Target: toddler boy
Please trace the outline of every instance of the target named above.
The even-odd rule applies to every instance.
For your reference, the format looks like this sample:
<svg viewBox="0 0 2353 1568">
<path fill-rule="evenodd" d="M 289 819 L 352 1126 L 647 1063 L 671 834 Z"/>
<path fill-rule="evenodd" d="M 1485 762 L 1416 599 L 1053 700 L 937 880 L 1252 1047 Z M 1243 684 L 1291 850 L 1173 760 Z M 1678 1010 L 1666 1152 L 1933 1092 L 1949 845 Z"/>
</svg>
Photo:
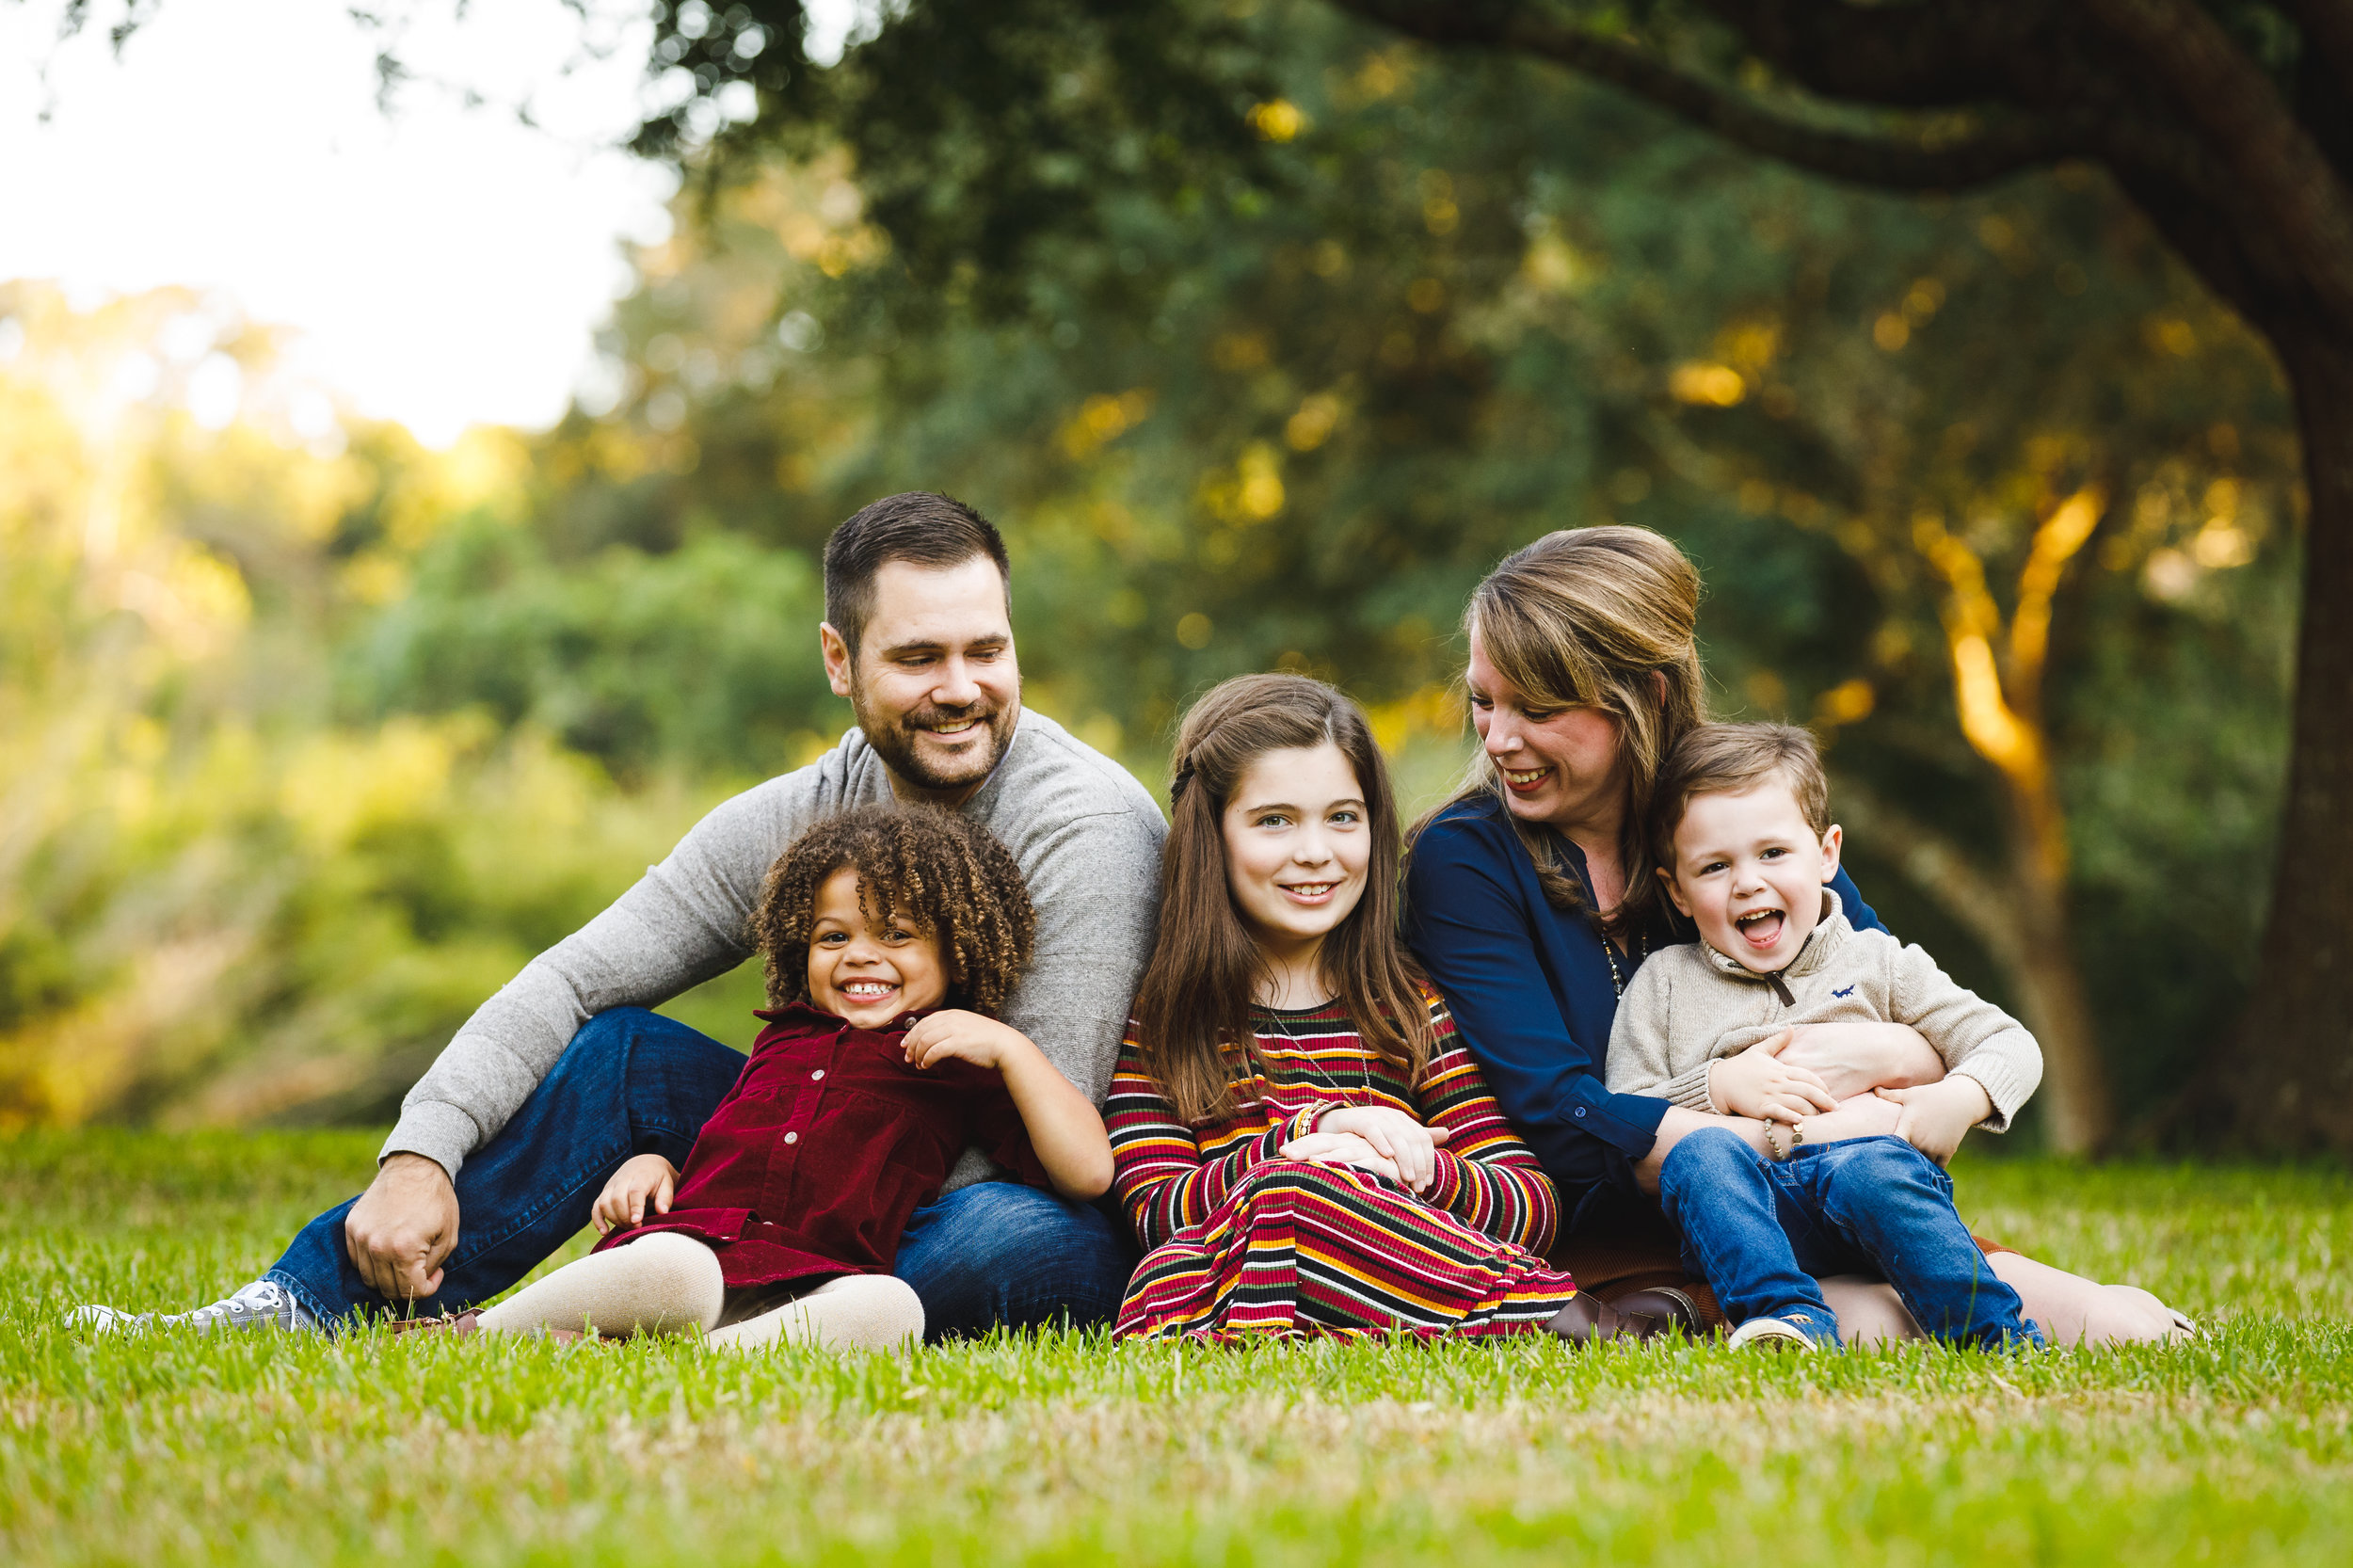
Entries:
<svg viewBox="0 0 2353 1568">
<path fill-rule="evenodd" d="M 1990 1349 L 2042 1340 L 2013 1289 L 1995 1275 L 1955 1210 L 1943 1164 L 1973 1124 L 2002 1131 L 2041 1080 L 2041 1052 L 2031 1034 L 2005 1013 L 1952 982 L 1921 949 L 1850 924 L 1826 883 L 1836 873 L 1842 833 L 1829 819 L 1826 783 L 1812 736 L 1791 726 L 1703 725 L 1678 743 L 1657 778 L 1653 842 L 1667 895 L 1699 927 L 1700 942 L 1666 948 L 1644 961 L 1620 1000 L 1606 1075 L 1611 1092 L 1657 1095 L 1690 1109 L 1762 1120 L 1768 1155 L 1719 1127 L 1684 1137 L 1661 1165 L 1661 1203 L 1685 1238 L 1685 1265 L 1706 1279 L 1735 1329 L 1732 1344 L 1777 1343 L 1808 1350 L 1840 1341 L 1816 1277 L 1854 1272 L 1883 1274 L 1929 1335 Z M 1902 1135 L 1844 1136 L 1821 1079 L 1778 1059 L 1795 1028 L 1867 1021 L 1912 1025 L 1946 1064 L 1942 1083 L 1903 1092 Z"/>
</svg>

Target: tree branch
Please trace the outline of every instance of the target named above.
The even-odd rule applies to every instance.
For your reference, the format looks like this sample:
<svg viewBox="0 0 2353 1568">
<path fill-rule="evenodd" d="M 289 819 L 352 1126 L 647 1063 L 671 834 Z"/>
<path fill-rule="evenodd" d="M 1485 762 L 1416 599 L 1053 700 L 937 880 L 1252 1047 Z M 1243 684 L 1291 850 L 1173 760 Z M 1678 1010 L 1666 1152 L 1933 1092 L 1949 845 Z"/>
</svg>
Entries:
<svg viewBox="0 0 2353 1568">
<path fill-rule="evenodd" d="M 1817 0 L 1697 0 L 1700 6 L 1737 31 L 1750 49 L 1788 77 L 1827 97 L 1897 107 L 1928 108 L 1978 104 L 1998 97 L 2005 61 L 2031 45 L 2032 35 L 2050 18 L 2046 6 L 1978 0 L 1963 5 L 1863 8 Z"/>
<path fill-rule="evenodd" d="M 1833 131 L 1788 119 L 1729 88 L 1676 69 L 1635 46 L 1558 24 L 1433 0 L 1332 0 L 1337 7 L 1433 44 L 1482 46 L 1532 55 L 1629 91 L 1742 147 L 1806 169 L 1855 184 L 1900 190 L 1958 190 L 1987 184 L 2079 151 L 2047 120 L 2024 115 L 1998 127 L 1952 142 L 1909 141 Z"/>
<path fill-rule="evenodd" d="M 2152 64 L 2184 107 L 2206 130 L 2237 177 L 2266 210 L 2291 251 L 2303 280 L 2342 325 L 2353 326 L 2353 200 L 2320 150 L 2287 107 L 2269 77 L 2236 46 L 2210 14 L 2190 0 L 2086 0 L 2087 8 Z"/>
</svg>

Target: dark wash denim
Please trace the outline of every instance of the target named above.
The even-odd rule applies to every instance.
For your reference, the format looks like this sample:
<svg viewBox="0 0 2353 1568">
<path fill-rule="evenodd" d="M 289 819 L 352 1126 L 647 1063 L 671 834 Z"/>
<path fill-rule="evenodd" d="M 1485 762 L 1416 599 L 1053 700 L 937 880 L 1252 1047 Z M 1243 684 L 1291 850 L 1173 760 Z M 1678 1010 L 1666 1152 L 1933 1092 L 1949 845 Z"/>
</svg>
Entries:
<svg viewBox="0 0 2353 1568">
<path fill-rule="evenodd" d="M 634 1154 L 656 1153 L 681 1166 L 697 1132 L 734 1082 L 746 1058 L 694 1030 L 644 1009 L 624 1007 L 589 1019 L 503 1131 L 468 1158 L 456 1179 L 461 1228 L 439 1293 L 413 1304 L 420 1316 L 462 1310 L 510 1288 L 588 1224 L 594 1200 L 616 1169 Z M 928 1339 L 1066 1321 L 1083 1328 L 1113 1320 L 1135 1257 L 1122 1231 L 1101 1209 L 1012 1182 L 965 1186 L 916 1209 L 896 1255 L 894 1271 L 923 1301 Z M 311 1315 L 330 1325 L 393 1309 L 360 1277 L 345 1253 L 344 1221 L 355 1199 L 331 1208 L 304 1227 L 266 1277 L 290 1290 Z"/>
<path fill-rule="evenodd" d="M 1834 1315 L 1819 1294 L 1818 1276 L 1873 1272 L 1888 1279 L 1923 1330 L 1936 1338 L 1993 1350 L 2044 1342 L 2038 1327 L 2023 1319 L 2022 1299 L 1996 1276 L 1954 1208 L 1949 1175 L 1901 1138 L 1881 1135 L 1799 1147 L 1784 1161 L 1769 1160 L 1724 1128 L 1706 1128 L 1682 1139 L 1662 1163 L 1660 1195 L 1666 1213 L 1684 1233 L 1684 1267 L 1708 1283 L 1730 1321 L 1738 1324 L 1759 1315 L 1791 1319 L 1818 1341 L 1838 1342 Z"/>
</svg>

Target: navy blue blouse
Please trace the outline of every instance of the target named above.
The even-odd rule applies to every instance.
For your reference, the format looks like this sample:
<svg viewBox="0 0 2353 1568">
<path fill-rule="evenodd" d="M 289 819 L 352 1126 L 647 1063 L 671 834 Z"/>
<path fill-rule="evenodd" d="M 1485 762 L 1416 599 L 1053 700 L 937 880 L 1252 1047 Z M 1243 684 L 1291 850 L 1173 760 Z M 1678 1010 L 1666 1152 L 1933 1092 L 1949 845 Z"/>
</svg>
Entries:
<svg viewBox="0 0 2353 1568">
<path fill-rule="evenodd" d="M 1648 1154 L 1670 1101 L 1646 1096 L 1612 1094 L 1603 1073 L 1618 998 L 1600 932 L 1587 917 L 1555 909 L 1543 895 L 1535 867 L 1498 800 L 1484 795 L 1449 806 L 1419 835 L 1407 864 L 1404 924 L 1406 941 L 1446 999 L 1459 1031 L 1484 1069 L 1505 1113 L 1535 1150 L 1576 1216 L 1604 1185 L 1634 1192 L 1633 1166 Z M 1676 921 L 1638 935 L 1633 954 L 1620 954 L 1618 971 L 1628 979 L 1647 951 L 1695 938 L 1688 923 Z M 1842 869 L 1831 885 L 1856 928 L 1882 927 Z M 1568 864 L 1592 891 L 1581 851 L 1564 840 Z"/>
</svg>

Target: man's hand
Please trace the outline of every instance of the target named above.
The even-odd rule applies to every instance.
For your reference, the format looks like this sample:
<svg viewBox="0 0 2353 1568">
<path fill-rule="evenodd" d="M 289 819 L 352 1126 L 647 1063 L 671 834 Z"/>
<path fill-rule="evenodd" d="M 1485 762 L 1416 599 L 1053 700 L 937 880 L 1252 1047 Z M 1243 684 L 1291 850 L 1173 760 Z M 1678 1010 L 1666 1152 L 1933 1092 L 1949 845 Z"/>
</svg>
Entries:
<svg viewBox="0 0 2353 1568">
<path fill-rule="evenodd" d="M 1427 1192 L 1435 1178 L 1435 1149 L 1449 1140 L 1451 1131 L 1444 1128 L 1432 1128 L 1395 1108 L 1348 1106 L 1326 1112 L 1317 1123 L 1317 1132 L 1355 1134 L 1394 1166 L 1401 1183 L 1417 1193 Z"/>
<path fill-rule="evenodd" d="M 1909 1088 L 1876 1091 L 1879 1097 L 1901 1107 L 1895 1131 L 1941 1166 L 1947 1164 L 1968 1130 L 1991 1115 L 1993 1108 L 1987 1092 L 1972 1078 L 1957 1074 L 1937 1083 Z"/>
<path fill-rule="evenodd" d="M 1355 1132 L 1310 1132 L 1281 1146 L 1278 1152 L 1286 1159 L 1328 1165 L 1348 1165 L 1371 1170 L 1401 1183 L 1399 1166 Z"/>
<path fill-rule="evenodd" d="M 905 1033 L 904 1061 L 921 1070 L 950 1059 L 960 1059 L 992 1070 L 1004 1071 L 1009 1057 L 1019 1054 L 1041 1055 L 1028 1037 L 1007 1025 L 974 1012 L 949 1008 L 926 1016 Z"/>
<path fill-rule="evenodd" d="M 1812 1071 L 1784 1063 L 1780 1056 L 1793 1041 L 1793 1032 L 1786 1030 L 1731 1057 L 1715 1061 L 1710 1067 L 1707 1089 L 1717 1110 L 1734 1115 L 1793 1125 L 1806 1115 L 1833 1111 L 1838 1103 L 1821 1078 Z"/>
<path fill-rule="evenodd" d="M 608 1181 L 593 1207 L 592 1219 L 600 1235 L 642 1224 L 649 1211 L 658 1215 L 670 1211 L 680 1171 L 660 1155 L 648 1153 L 627 1160 Z"/>
<path fill-rule="evenodd" d="M 459 1207 L 451 1178 L 438 1161 L 415 1153 L 397 1153 L 383 1161 L 373 1183 L 348 1212 L 345 1222 L 346 1255 L 364 1282 L 387 1302 L 400 1303 L 438 1294 L 443 1279 L 441 1265 L 456 1246 L 459 1231 Z"/>
</svg>

